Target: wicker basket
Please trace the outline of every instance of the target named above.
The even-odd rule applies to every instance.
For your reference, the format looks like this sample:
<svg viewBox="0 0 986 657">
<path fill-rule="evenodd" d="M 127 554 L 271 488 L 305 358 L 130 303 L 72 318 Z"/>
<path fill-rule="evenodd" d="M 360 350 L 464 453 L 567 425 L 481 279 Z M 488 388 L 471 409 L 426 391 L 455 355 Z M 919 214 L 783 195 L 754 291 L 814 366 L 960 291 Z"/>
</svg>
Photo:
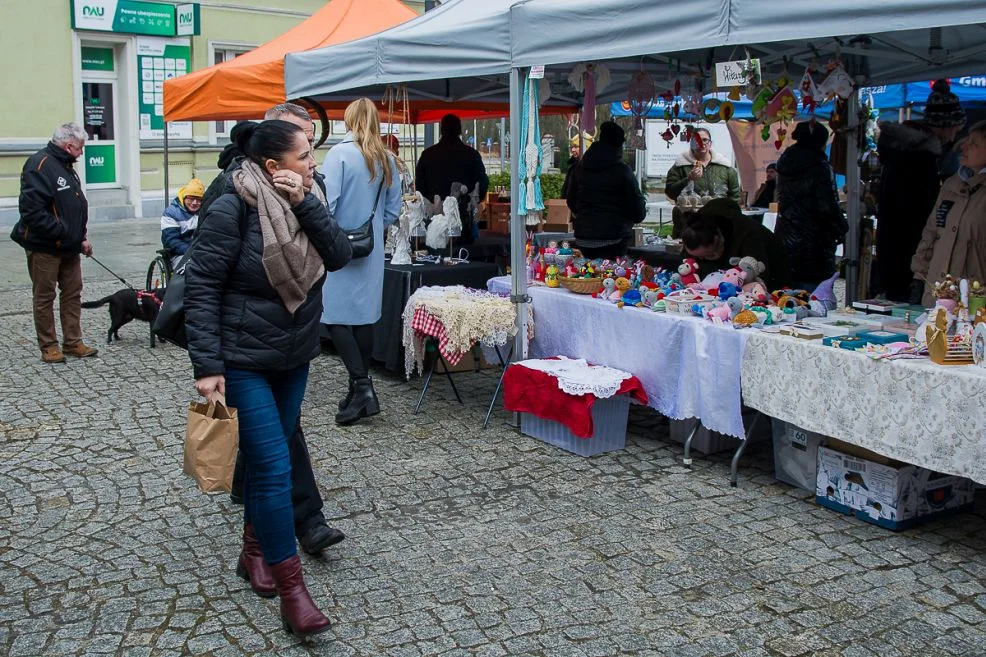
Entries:
<svg viewBox="0 0 986 657">
<path fill-rule="evenodd" d="M 586 278 L 571 278 L 559 275 L 558 279 L 561 285 L 572 292 L 580 294 L 591 294 L 597 292 L 602 286 L 602 277 Z"/>
<path fill-rule="evenodd" d="M 691 290 L 678 290 L 670 294 L 664 299 L 666 303 L 667 312 L 688 315 L 692 315 L 692 308 L 694 305 L 709 306 L 715 301 L 715 297 L 706 294 L 698 293 Z"/>
</svg>

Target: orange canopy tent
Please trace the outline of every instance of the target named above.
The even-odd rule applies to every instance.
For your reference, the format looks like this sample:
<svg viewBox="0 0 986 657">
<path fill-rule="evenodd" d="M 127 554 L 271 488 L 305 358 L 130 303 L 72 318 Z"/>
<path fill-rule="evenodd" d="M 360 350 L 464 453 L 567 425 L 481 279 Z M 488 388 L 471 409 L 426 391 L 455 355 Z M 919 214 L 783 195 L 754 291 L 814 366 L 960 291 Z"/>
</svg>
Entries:
<svg viewBox="0 0 986 657">
<path fill-rule="evenodd" d="M 333 0 L 304 21 L 276 38 L 232 60 L 164 81 L 164 121 L 258 119 L 271 107 L 286 100 L 284 82 L 284 57 L 289 53 L 314 49 L 367 36 L 414 18 L 418 14 L 397 0 Z"/>
<path fill-rule="evenodd" d="M 366 37 L 414 18 L 418 15 L 398 0 L 333 0 L 306 20 L 274 39 L 229 61 L 164 81 L 163 89 L 164 121 L 260 119 L 271 106 L 287 101 L 284 83 L 284 57 L 290 53 L 305 51 Z M 475 101 L 412 101 L 407 107 L 407 117 L 402 102 L 389 106 L 381 99 L 373 99 L 381 110 L 381 120 L 405 123 L 437 122 L 444 114 L 453 113 L 463 118 L 493 118 L 509 115 L 508 103 Z M 329 118 L 340 119 L 349 100 L 315 102 L 307 99 L 290 99 L 306 105 L 324 121 Z M 542 107 L 542 113 L 571 113 L 572 107 Z"/>
</svg>

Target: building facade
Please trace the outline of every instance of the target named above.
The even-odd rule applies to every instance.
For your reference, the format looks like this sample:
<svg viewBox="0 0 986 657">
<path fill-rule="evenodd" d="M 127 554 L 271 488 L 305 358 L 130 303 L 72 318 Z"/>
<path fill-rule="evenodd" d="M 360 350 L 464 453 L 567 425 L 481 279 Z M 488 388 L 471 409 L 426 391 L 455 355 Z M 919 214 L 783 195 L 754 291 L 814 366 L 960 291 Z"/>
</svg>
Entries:
<svg viewBox="0 0 986 657">
<path fill-rule="evenodd" d="M 0 53 L 10 63 L 3 74 L 7 99 L 0 111 L 0 226 L 16 222 L 20 171 L 25 159 L 46 144 L 55 127 L 68 121 L 76 121 L 90 133 L 85 152 L 77 166 L 90 200 L 90 217 L 97 220 L 159 215 L 166 201 L 164 189 L 163 130 L 161 84 L 165 79 L 232 59 L 297 25 L 324 5 L 326 0 L 202 0 L 196 3 L 135 0 L 8 0 L 0 3 L 0 19 L 4 32 Z M 169 123 L 169 196 L 193 175 L 207 182 L 217 173 L 216 162 L 233 121 Z M 424 2 L 407 1 L 410 8 L 423 12 Z"/>
</svg>

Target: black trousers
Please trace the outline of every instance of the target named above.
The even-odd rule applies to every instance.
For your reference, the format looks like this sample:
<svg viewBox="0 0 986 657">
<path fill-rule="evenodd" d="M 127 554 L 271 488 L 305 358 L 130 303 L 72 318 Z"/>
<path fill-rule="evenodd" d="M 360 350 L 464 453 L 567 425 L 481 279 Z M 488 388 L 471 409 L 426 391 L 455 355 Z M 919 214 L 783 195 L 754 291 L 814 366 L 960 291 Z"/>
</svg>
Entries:
<svg viewBox="0 0 986 657">
<path fill-rule="evenodd" d="M 300 538 L 315 525 L 326 523 L 322 512 L 323 502 L 315 480 L 309 452 L 299 419 L 295 432 L 288 439 L 288 444 L 291 468 L 292 500 L 296 536 Z M 232 484 L 232 494 L 242 497 L 245 474 L 245 464 L 241 453 L 238 452 Z"/>
<path fill-rule="evenodd" d="M 351 377 L 366 377 L 369 373 L 370 359 L 373 346 L 373 324 L 365 325 L 332 325 L 328 327 L 330 337 L 350 376 Z"/>
</svg>

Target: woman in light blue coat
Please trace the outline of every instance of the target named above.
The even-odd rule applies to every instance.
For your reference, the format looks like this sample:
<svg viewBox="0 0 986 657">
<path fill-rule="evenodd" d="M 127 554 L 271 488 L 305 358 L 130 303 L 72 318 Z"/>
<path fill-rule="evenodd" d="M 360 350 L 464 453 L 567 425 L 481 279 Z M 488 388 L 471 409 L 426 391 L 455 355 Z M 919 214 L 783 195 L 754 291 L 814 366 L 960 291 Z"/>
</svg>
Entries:
<svg viewBox="0 0 986 657">
<path fill-rule="evenodd" d="M 371 100 L 364 98 L 353 102 L 346 109 L 344 118 L 348 133 L 327 155 L 323 167 L 328 209 L 342 230 L 351 231 L 360 227 L 373 215 L 373 250 L 366 258 L 353 258 L 350 263 L 327 278 L 322 290 L 323 298 L 322 322 L 329 326 L 329 334 L 349 373 L 349 394 L 340 402 L 336 422 L 346 426 L 379 412 L 379 404 L 369 375 L 369 361 L 372 350 L 373 326 L 381 317 L 384 264 L 384 228 L 398 219 L 401 206 L 401 181 L 393 157 L 387 152 L 381 139 L 378 112 Z"/>
</svg>

